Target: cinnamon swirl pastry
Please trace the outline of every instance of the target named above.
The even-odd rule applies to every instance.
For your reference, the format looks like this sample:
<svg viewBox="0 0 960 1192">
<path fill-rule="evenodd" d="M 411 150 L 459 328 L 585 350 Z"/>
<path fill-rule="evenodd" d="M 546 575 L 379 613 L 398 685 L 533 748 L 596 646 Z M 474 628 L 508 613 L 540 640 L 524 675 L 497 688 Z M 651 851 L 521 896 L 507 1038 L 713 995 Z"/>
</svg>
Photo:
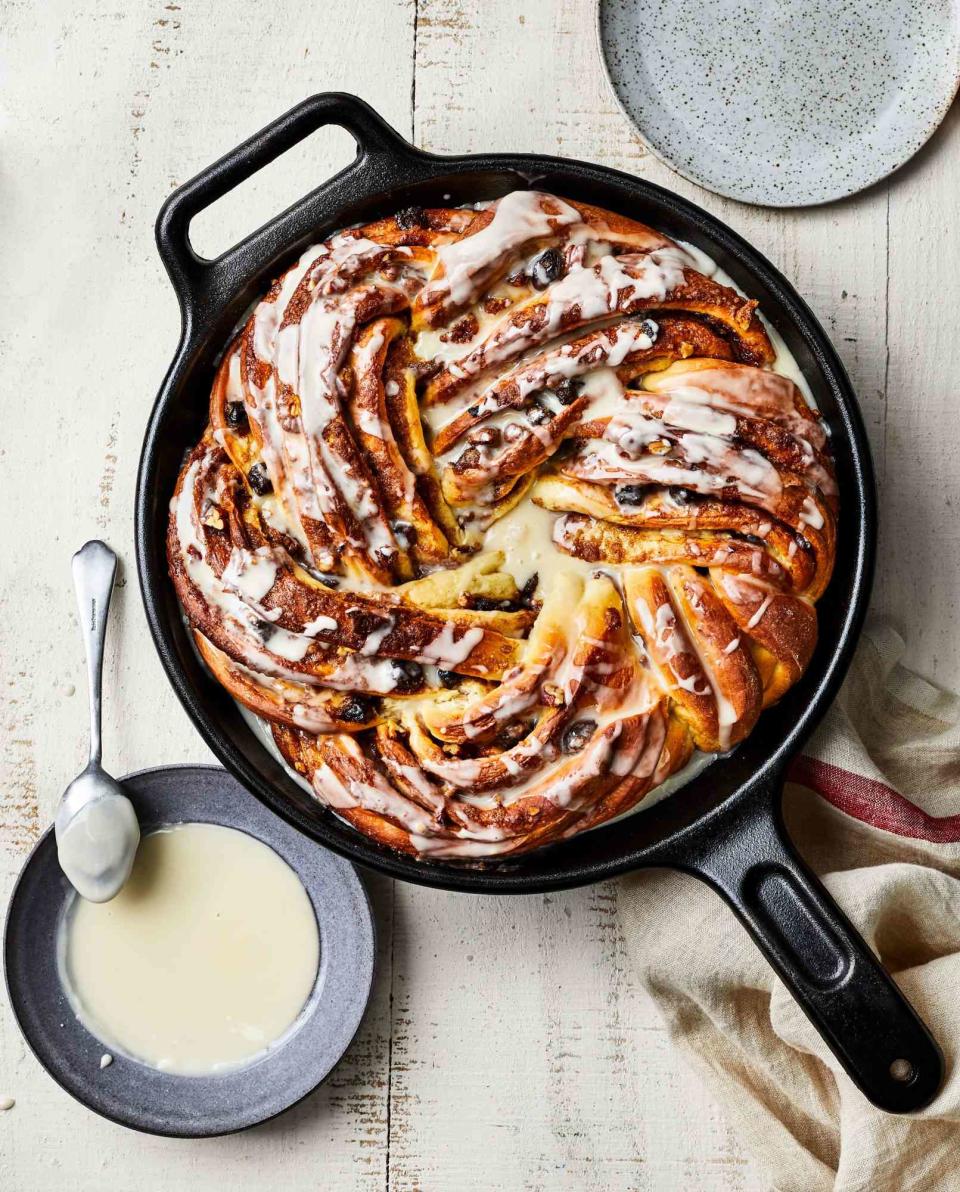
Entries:
<svg viewBox="0 0 960 1192">
<path fill-rule="evenodd" d="M 232 696 L 268 723 L 281 756 L 338 815 L 392 848 L 438 857 L 482 857 L 523 851 L 569 836 L 629 810 L 699 751 L 728 751 L 804 672 L 817 637 L 815 602 L 829 581 L 835 550 L 836 492 L 825 429 L 793 380 L 777 371 L 777 355 L 753 302 L 716 278 L 703 256 L 650 228 L 595 207 L 542 193 L 518 191 L 472 209 L 411 209 L 312 246 L 271 287 L 224 355 L 211 394 L 209 426 L 182 469 L 170 509 L 169 568 L 201 655 Z"/>
</svg>

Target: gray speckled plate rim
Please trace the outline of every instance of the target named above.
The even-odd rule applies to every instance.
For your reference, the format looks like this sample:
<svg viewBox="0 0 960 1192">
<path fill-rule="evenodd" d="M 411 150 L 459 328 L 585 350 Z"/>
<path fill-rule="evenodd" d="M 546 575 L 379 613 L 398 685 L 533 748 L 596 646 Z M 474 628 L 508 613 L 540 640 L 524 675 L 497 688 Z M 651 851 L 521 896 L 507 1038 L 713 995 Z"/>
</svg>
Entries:
<svg viewBox="0 0 960 1192">
<path fill-rule="evenodd" d="M 620 111 L 642 143 L 654 157 L 678 175 L 711 192 L 746 205 L 779 209 L 801 209 L 823 206 L 863 192 L 902 169 L 924 148 L 945 119 L 960 89 L 960 52 L 958 52 L 952 87 L 935 110 L 923 140 L 914 146 L 903 160 L 890 168 L 882 169 L 873 177 L 859 186 L 851 189 L 842 189 L 831 195 L 806 201 L 751 200 L 731 191 L 720 189 L 682 168 L 650 141 L 621 98 L 620 91 L 614 81 L 604 48 L 602 29 L 602 11 L 607 0 L 595 0 L 594 32 L 596 51 L 609 89 Z"/>
<path fill-rule="evenodd" d="M 132 784 L 176 778 L 179 785 L 189 774 L 230 787 L 230 800 L 237 796 L 238 815 L 211 810 L 202 802 L 195 802 L 187 816 L 145 817 L 147 831 L 170 822 L 205 822 L 236 828 L 264 842 L 294 869 L 308 893 L 320 932 L 320 961 L 317 982 L 295 1026 L 281 1043 L 250 1063 L 214 1076 L 182 1076 L 161 1072 L 113 1050 L 113 1062 L 107 1069 L 85 1068 L 78 1078 L 55 1046 L 47 1048 L 42 1035 L 35 1039 L 31 1032 L 35 1014 L 28 1014 L 24 1002 L 58 994 L 57 1019 L 63 1011 L 70 1025 L 66 1037 L 98 1055 L 112 1050 L 77 1021 L 58 979 L 20 997 L 11 974 L 11 927 L 24 883 L 51 849 L 52 828 L 48 828 L 30 851 L 14 883 L 6 909 L 2 947 L 4 983 L 10 1009 L 27 1046 L 50 1077 L 71 1096 L 97 1115 L 129 1129 L 159 1136 L 185 1138 L 216 1137 L 247 1130 L 278 1117 L 314 1093 L 334 1071 L 354 1040 L 369 1004 L 375 972 L 375 929 L 367 892 L 352 864 L 307 839 L 253 798 L 228 772 L 217 766 L 186 763 L 142 769 L 124 776 L 120 783 Z M 112 1080 L 125 1071 L 128 1079 L 146 1086 L 200 1090 L 215 1084 L 221 1089 L 234 1082 L 261 1084 L 272 1077 L 270 1067 L 299 1055 L 302 1071 L 319 1058 L 319 1065 L 291 1096 L 274 1092 L 266 1112 L 240 1105 L 226 1125 L 222 1115 L 209 1127 L 202 1115 L 189 1125 L 166 1126 L 156 1120 L 139 1120 L 135 1110 L 113 1112 L 104 1105 L 99 1080 Z M 340 1012 L 326 1038 L 326 1049 L 312 1047 L 328 1026 L 318 1011 L 328 1008 L 326 994 L 345 975 L 357 978 L 347 989 L 355 995 L 349 1005 L 341 1000 L 336 1007 Z M 345 921 L 319 895 L 338 885 L 354 914 Z M 70 891 L 53 852 L 53 863 L 63 883 L 63 895 L 51 912 L 54 924 L 60 921 Z M 56 978 L 56 933 L 44 953 Z M 140 805 L 152 797 L 131 787 L 133 802 Z M 316 870 L 312 876 L 303 870 L 311 861 Z"/>
</svg>

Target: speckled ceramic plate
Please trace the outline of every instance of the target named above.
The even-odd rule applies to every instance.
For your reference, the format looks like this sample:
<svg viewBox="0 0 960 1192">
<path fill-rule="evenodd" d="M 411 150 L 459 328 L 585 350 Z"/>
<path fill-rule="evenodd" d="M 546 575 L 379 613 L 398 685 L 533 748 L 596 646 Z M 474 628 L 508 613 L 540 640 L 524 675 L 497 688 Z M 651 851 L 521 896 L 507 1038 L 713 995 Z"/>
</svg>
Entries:
<svg viewBox="0 0 960 1192">
<path fill-rule="evenodd" d="M 908 161 L 933 133 L 948 110 L 960 81 L 960 0 L 615 0 L 599 0 L 598 33 L 601 56 L 623 109 L 652 151 L 681 174 L 718 193 L 758 205 L 803 206 L 832 201 L 867 187 Z"/>
<path fill-rule="evenodd" d="M 283 1112 L 319 1086 L 347 1049 L 359 1025 L 369 997 L 374 965 L 374 932 L 366 894 L 351 864 L 319 847 L 262 806 L 227 773 L 216 767 L 177 766 L 143 771 L 122 780 L 144 830 L 175 822 L 207 822 L 241 829 L 269 845 L 297 872 L 309 896 L 320 928 L 320 965 L 316 984 L 295 1028 L 281 1044 L 250 1064 L 212 1076 L 190 1077 L 164 1073 L 110 1050 L 115 1060 L 102 1070 L 99 1061 L 107 1047 L 84 1028 L 72 1013 L 58 976 L 56 939 L 60 919 L 72 892 L 59 867 L 52 829 L 45 834 L 29 857 L 11 896 L 4 939 L 4 965 L 9 999 L 24 1036 L 39 1061 L 63 1088 L 92 1110 L 120 1124 L 151 1133 L 184 1137 L 212 1136 L 244 1129 Z"/>
</svg>

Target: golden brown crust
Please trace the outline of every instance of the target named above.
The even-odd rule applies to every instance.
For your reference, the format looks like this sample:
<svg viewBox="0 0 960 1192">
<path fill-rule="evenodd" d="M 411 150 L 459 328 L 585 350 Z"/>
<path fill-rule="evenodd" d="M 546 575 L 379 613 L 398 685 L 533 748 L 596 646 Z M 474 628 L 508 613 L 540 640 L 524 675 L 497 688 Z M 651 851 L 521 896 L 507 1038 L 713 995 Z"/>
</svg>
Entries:
<svg viewBox="0 0 960 1192">
<path fill-rule="evenodd" d="M 725 751 L 750 733 L 760 713 L 801 677 L 816 644 L 815 602 L 829 581 L 836 547 L 836 487 L 824 427 L 792 382 L 768 369 L 775 355 L 753 302 L 702 273 L 688 252 L 654 229 L 598 208 L 534 192 L 518 192 L 477 210 L 411 208 L 314 245 L 272 286 L 227 350 L 212 385 L 208 429 L 183 466 L 170 509 L 169 569 L 202 659 L 234 698 L 269 722 L 281 756 L 338 815 L 387 847 L 426 857 L 489 858 L 527 851 L 622 815 L 700 750 Z M 512 551 L 483 549 L 486 528 L 532 502 L 552 513 L 553 551 L 568 564 L 538 586 Z"/>
</svg>

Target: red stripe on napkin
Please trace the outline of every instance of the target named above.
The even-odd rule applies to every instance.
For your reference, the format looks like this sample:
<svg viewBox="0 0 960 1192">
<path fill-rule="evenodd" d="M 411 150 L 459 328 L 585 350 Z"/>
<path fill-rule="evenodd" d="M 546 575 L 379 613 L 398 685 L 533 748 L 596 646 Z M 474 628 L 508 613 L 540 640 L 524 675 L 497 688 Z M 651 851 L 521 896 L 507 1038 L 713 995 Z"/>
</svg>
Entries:
<svg viewBox="0 0 960 1192">
<path fill-rule="evenodd" d="M 905 837 L 920 839 L 935 843 L 951 843 L 960 841 L 960 815 L 937 817 L 929 815 L 888 785 L 808 756 L 800 756 L 794 760 L 788 772 L 788 779 L 810 787 L 845 814 L 883 830 Z"/>
</svg>

